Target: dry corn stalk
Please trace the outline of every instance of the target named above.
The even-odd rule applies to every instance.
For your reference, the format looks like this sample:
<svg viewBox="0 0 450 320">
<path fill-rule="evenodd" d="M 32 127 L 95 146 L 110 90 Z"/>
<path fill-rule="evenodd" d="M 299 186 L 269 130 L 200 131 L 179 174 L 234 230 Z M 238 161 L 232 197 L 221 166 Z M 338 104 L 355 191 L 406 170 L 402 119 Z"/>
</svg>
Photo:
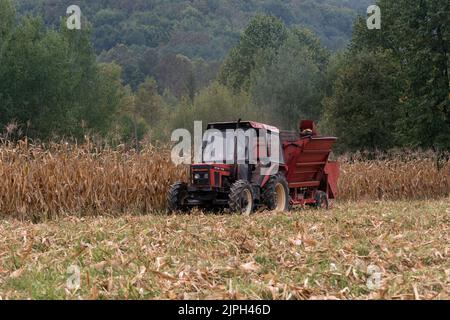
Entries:
<svg viewBox="0 0 450 320">
<path fill-rule="evenodd" d="M 445 197 L 450 195 L 450 162 L 446 160 L 437 163 L 437 156 L 434 152 L 428 151 L 424 152 L 398 151 L 396 152 L 382 153 L 372 156 L 373 160 L 367 160 L 365 156 L 361 155 L 344 156 L 340 158 L 341 166 L 341 178 L 339 182 L 340 194 L 340 199 L 347 200 L 396 200 L 419 199 L 433 199 Z"/>
<path fill-rule="evenodd" d="M 84 215 L 97 214 L 119 214 L 125 212 L 147 213 L 164 210 L 167 190 L 172 183 L 187 178 L 187 168 L 176 167 L 171 163 L 169 148 L 145 146 L 141 153 L 109 148 L 98 148 L 89 143 L 80 146 L 64 143 L 45 145 L 32 145 L 25 141 L 16 144 L 4 143 L 0 146 L 0 214 L 24 219 L 41 220 L 50 219 L 59 215 L 74 214 Z M 381 154 L 374 160 L 369 161 L 361 157 L 341 157 L 340 200 L 358 200 L 362 199 L 377 200 L 417 199 L 446 197 L 450 195 L 450 164 L 447 160 L 439 171 L 435 163 L 435 156 L 432 152 Z"/>
</svg>

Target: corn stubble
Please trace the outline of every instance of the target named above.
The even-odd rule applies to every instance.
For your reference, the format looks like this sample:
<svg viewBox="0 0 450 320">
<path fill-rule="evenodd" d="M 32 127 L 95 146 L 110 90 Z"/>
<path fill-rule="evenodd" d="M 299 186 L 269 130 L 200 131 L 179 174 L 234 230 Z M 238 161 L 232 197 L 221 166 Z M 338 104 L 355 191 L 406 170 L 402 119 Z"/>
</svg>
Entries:
<svg viewBox="0 0 450 320">
<path fill-rule="evenodd" d="M 16 144 L 4 143 L 0 146 L 0 214 L 21 219 L 44 220 L 54 218 L 61 215 L 83 215 L 164 212 L 167 190 L 173 182 L 187 179 L 188 170 L 184 167 L 177 167 L 171 163 L 169 149 L 145 146 L 141 152 L 127 151 L 117 148 L 99 148 L 90 143 L 79 145 L 64 144 L 32 145 L 25 140 Z M 415 153 L 410 152 L 377 156 L 374 160 L 368 161 L 363 157 L 347 156 L 341 157 L 340 200 L 378 200 L 433 199 L 450 195 L 450 161 L 443 162 L 439 170 L 435 160 L 436 156 L 431 152 Z"/>
<path fill-rule="evenodd" d="M 19 299 L 291 299 L 450 299 L 449 240 L 450 218 L 446 200 L 427 201 L 365 201 L 346 203 L 337 203 L 329 215 L 317 210 L 307 209 L 286 214 L 282 213 L 262 212 L 251 217 L 236 215 L 210 215 L 195 211 L 190 215 L 166 217 L 161 215 L 106 217 L 69 217 L 37 224 L 5 218 L 0 225 L 0 300 Z M 80 267 L 80 288 L 68 286 L 68 266 Z M 379 281 L 375 280 L 373 270 L 379 273 Z"/>
</svg>

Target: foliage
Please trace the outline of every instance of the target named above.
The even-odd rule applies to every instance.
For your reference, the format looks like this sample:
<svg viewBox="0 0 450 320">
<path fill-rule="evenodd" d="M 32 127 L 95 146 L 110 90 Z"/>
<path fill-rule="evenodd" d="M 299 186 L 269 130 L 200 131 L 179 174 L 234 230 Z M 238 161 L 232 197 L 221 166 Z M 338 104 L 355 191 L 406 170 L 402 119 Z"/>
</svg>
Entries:
<svg viewBox="0 0 450 320">
<path fill-rule="evenodd" d="M 266 113 L 271 122 L 285 129 L 298 129 L 299 119 L 319 119 L 322 110 L 321 103 L 324 93 L 325 70 L 328 60 L 328 54 L 320 45 L 313 36 L 299 29 L 294 29 L 283 44 L 278 49 L 278 54 L 274 51 L 259 56 L 255 69 L 251 74 L 250 91 L 255 102 L 259 109 Z M 272 57 L 267 60 L 267 56 Z"/>
<path fill-rule="evenodd" d="M 61 31 L 46 30 L 40 18 L 26 17 L 17 24 L 2 24 L 3 32 L 6 36 L 2 38 L 0 54 L 0 127 L 4 127 L 11 122 L 16 121 L 25 135 L 36 138 L 49 138 L 57 136 L 81 137 L 86 129 L 105 134 L 108 130 L 114 113 L 118 106 L 118 89 L 121 85 L 119 68 L 97 65 L 90 43 L 89 31 L 74 32 L 61 27 Z M 1 11 L 0 21 L 4 21 L 2 15 L 15 17 L 13 12 Z M 9 1 L 1 0 L 1 6 L 7 6 Z"/>
<path fill-rule="evenodd" d="M 329 53 L 311 31 L 299 27 L 287 28 L 282 21 L 272 16 L 259 15 L 252 20 L 244 32 L 238 45 L 232 50 L 222 66 L 218 80 L 236 92 L 242 91 L 249 92 L 258 110 L 266 115 L 266 119 L 281 127 L 293 129 L 297 128 L 300 118 L 309 118 L 318 120 L 322 112 L 321 102 L 326 88 L 325 74 L 329 58 Z"/>
<path fill-rule="evenodd" d="M 243 89 L 246 90 L 249 86 L 250 75 L 256 66 L 256 59 L 258 54 L 265 54 L 269 60 L 268 52 L 273 52 L 276 54 L 279 48 L 287 38 L 288 32 L 282 21 L 272 16 L 261 15 L 257 15 L 249 24 L 242 35 L 239 43 L 236 47 L 232 49 L 228 57 L 223 64 L 219 78 L 221 82 L 236 91 Z"/>
<path fill-rule="evenodd" d="M 32 0 L 14 0 L 19 15 L 38 14 L 43 18 L 27 17 L 17 20 L 9 0 L 0 0 L 0 126 L 14 132 L 15 139 L 21 135 L 47 139 L 57 136 L 81 137 L 88 131 L 118 142 L 132 142 L 135 147 L 142 138 L 167 141 L 173 128 L 183 127 L 190 128 L 194 120 L 213 121 L 233 120 L 244 117 L 268 122 L 284 128 L 296 128 L 299 118 L 311 118 L 318 121 L 323 133 L 337 135 L 340 139 L 338 151 L 366 149 L 388 149 L 392 147 L 429 148 L 442 151 L 450 149 L 449 64 L 449 30 L 450 4 L 437 0 L 423 0 L 414 2 L 379 0 L 378 4 L 382 9 L 382 30 L 368 30 L 363 16 L 356 19 L 353 36 L 348 49 L 340 53 L 330 52 L 328 48 L 344 48 L 352 31 L 351 25 L 357 12 L 364 14 L 369 1 L 306 0 L 220 1 L 198 0 L 143 1 L 113 0 L 107 2 L 81 0 L 84 28 L 79 32 L 67 31 L 62 18 L 70 1 Z"/>
<path fill-rule="evenodd" d="M 157 85 L 155 79 L 148 79 L 140 85 L 136 94 L 136 107 L 137 111 L 145 120 L 149 125 L 153 125 L 157 123 L 161 119 L 163 110 L 162 109 L 163 100 L 159 95 L 157 91 Z"/>
<path fill-rule="evenodd" d="M 395 62 L 390 51 L 372 52 L 365 50 L 353 55 L 348 54 L 342 59 L 337 61 L 338 65 L 329 69 L 336 68 L 338 73 L 330 72 L 328 76 L 333 85 L 333 94 L 323 100 L 325 110 L 321 125 L 325 133 L 339 137 L 338 151 L 346 150 L 353 151 L 366 149 L 371 150 L 378 149 L 385 150 L 393 147 L 397 144 L 396 135 L 399 131 L 396 125 L 401 104 L 399 101 L 401 84 L 398 78 L 399 68 Z"/>
<path fill-rule="evenodd" d="M 374 51 L 387 49 L 391 51 L 395 60 L 399 71 L 396 81 L 402 84 L 401 92 L 399 96 L 402 107 L 398 117 L 393 119 L 396 123 L 399 133 L 399 143 L 412 146 L 432 147 L 440 149 L 450 149 L 450 135 L 449 76 L 450 22 L 450 4 L 444 1 L 432 0 L 426 0 L 411 2 L 406 0 L 398 1 L 379 0 L 378 4 L 382 9 L 382 29 L 374 31 L 365 29 L 365 22 L 360 18 L 355 27 L 355 34 L 350 47 L 350 51 L 352 55 L 364 50 Z"/>
<path fill-rule="evenodd" d="M 276 0 L 238 0 L 234 1 L 220 0 L 164 0 L 135 1 L 131 0 L 114 0 L 104 1 L 80 0 L 75 3 L 80 6 L 85 22 L 92 26 L 92 38 L 96 52 L 104 58 L 104 62 L 116 61 L 124 70 L 124 81 L 134 89 L 149 76 L 157 80 L 161 90 L 165 90 L 166 86 L 159 82 L 158 75 L 154 72 L 159 60 L 167 55 L 182 55 L 191 60 L 201 59 L 215 67 L 239 41 L 242 30 L 255 15 L 262 14 L 276 17 L 288 26 L 301 25 L 313 30 L 328 47 L 333 49 L 344 48 L 351 36 L 353 20 L 358 13 L 363 14 L 370 0 L 349 1 L 323 0 L 325 1 L 295 0 L 280 1 Z M 14 0 L 19 13 L 23 15 L 30 14 L 42 16 L 47 26 L 57 26 L 67 7 L 73 3 L 69 0 L 56 1 L 52 0 Z M 176 74 L 168 76 L 176 78 Z"/>
<path fill-rule="evenodd" d="M 320 1 L 304 0 L 300 1 L 292 0 L 283 1 L 275 0 L 239 0 L 235 1 L 219 0 L 164 0 L 133 1 L 129 0 L 114 0 L 104 1 L 80 0 L 76 2 L 81 8 L 83 14 L 93 26 L 93 36 L 97 52 L 110 49 L 119 44 L 142 46 L 159 49 L 165 52 L 179 53 L 192 58 L 200 57 L 209 61 L 222 59 L 233 45 L 237 43 L 242 28 L 258 13 L 275 16 L 288 25 L 303 25 L 315 31 L 329 48 L 343 48 L 351 36 L 353 19 L 359 14 L 363 14 L 370 3 L 368 0 L 356 0 L 346 1 L 326 0 Z M 65 14 L 66 8 L 73 3 L 68 0 L 57 1 L 49 0 L 15 0 L 18 10 L 22 14 L 39 14 L 43 16 L 47 25 L 58 25 L 60 16 Z"/>
<path fill-rule="evenodd" d="M 233 121 L 237 121 L 238 119 L 261 120 L 263 116 L 258 111 L 252 103 L 251 98 L 248 94 L 242 92 L 238 94 L 233 94 L 231 90 L 224 86 L 217 83 L 214 83 L 209 86 L 201 90 L 196 96 L 193 102 L 188 99 L 183 99 L 177 107 L 170 120 L 171 128 L 184 128 L 189 129 L 193 127 L 194 121 L 203 121 L 204 126 L 209 122 L 218 122 L 226 120 Z"/>
</svg>

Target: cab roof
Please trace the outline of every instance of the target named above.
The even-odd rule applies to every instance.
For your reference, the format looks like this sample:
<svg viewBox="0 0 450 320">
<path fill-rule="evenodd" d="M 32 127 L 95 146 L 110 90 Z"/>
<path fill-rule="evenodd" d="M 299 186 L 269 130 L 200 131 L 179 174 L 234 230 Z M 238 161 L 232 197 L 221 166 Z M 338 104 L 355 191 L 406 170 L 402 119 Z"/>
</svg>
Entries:
<svg viewBox="0 0 450 320">
<path fill-rule="evenodd" d="M 238 129 L 236 128 L 243 129 L 247 129 L 251 128 L 256 129 L 264 129 L 268 131 L 275 132 L 279 132 L 278 128 L 273 126 L 257 122 L 251 121 L 243 121 L 239 122 L 239 126 L 237 128 L 238 122 L 234 121 L 236 122 L 221 122 L 209 123 L 207 127 L 207 129 Z"/>
</svg>

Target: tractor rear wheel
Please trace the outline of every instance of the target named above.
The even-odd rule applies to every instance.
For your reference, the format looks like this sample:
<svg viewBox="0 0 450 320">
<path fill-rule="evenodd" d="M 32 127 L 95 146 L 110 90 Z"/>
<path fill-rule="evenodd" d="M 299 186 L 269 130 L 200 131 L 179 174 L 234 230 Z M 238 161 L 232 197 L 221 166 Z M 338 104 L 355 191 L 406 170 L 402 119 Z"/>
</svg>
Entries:
<svg viewBox="0 0 450 320">
<path fill-rule="evenodd" d="M 247 181 L 243 180 L 239 180 L 232 185 L 230 190 L 229 199 L 229 207 L 232 212 L 239 213 L 243 215 L 249 215 L 253 212 L 254 206 L 254 198 L 253 191 L 251 185 Z"/>
<path fill-rule="evenodd" d="M 186 211 L 187 207 L 185 203 L 188 196 L 187 186 L 186 184 L 181 182 L 178 182 L 171 186 L 168 194 L 167 199 L 168 210 L 170 213 L 180 211 Z"/>
<path fill-rule="evenodd" d="M 263 188 L 262 193 L 262 202 L 266 206 L 268 210 L 273 210 L 281 212 L 288 211 L 291 209 L 289 189 L 288 184 L 285 177 L 282 173 L 278 173 L 278 174 L 271 176 L 269 180 Z"/>
<path fill-rule="evenodd" d="M 328 209 L 329 207 L 329 202 L 327 193 L 326 193 L 323 191 L 317 191 L 315 195 L 315 201 L 316 199 L 315 207 L 318 209 Z"/>
</svg>

